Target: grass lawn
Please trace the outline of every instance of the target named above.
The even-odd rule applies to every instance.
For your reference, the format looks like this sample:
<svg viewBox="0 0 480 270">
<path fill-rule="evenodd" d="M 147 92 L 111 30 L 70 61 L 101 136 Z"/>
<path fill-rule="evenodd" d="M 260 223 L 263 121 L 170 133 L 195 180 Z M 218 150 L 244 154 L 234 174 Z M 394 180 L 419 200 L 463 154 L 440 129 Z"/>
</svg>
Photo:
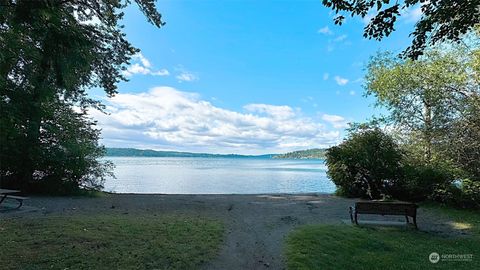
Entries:
<svg viewBox="0 0 480 270">
<path fill-rule="evenodd" d="M 219 221 L 198 217 L 178 216 L 106 215 L 97 215 L 50 217 L 0 220 L 0 260 L 2 269 L 135 269 L 193 269 L 215 257 L 223 238 L 223 225 Z"/>
<path fill-rule="evenodd" d="M 368 228 L 345 225 L 316 225 L 304 226 L 290 234 L 287 240 L 286 253 L 288 269 L 433 269 L 480 269 L 480 213 L 471 211 L 438 208 L 434 206 L 425 206 L 441 215 L 447 215 L 455 222 L 451 224 L 460 228 L 469 228 L 472 234 L 468 236 L 453 236 L 449 237 L 436 235 L 425 232 L 395 228 L 373 227 Z M 473 260 L 465 262 L 453 261 L 455 262 L 441 261 L 433 265 L 428 258 L 431 252 L 436 252 L 440 254 L 473 254 Z"/>
</svg>

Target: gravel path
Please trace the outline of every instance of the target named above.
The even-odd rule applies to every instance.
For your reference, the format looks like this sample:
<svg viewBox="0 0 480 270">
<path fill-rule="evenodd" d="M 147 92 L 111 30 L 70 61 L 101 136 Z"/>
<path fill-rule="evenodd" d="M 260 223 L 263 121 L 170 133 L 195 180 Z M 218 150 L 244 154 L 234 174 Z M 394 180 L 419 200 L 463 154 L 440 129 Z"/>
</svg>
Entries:
<svg viewBox="0 0 480 270">
<path fill-rule="evenodd" d="M 19 211 L 0 210 L 0 218 L 6 217 L 19 218 L 27 216 L 32 217 L 50 215 L 67 215 L 98 213 L 127 214 L 177 214 L 200 215 L 223 220 L 226 225 L 226 239 L 217 259 L 204 266 L 205 269 L 284 269 L 283 245 L 286 235 L 296 227 L 305 224 L 339 224 L 349 219 L 348 206 L 353 205 L 355 200 L 322 194 L 304 194 L 298 195 L 286 194 L 264 195 L 168 195 L 113 194 L 97 198 L 77 197 L 34 197 L 27 201 L 25 206 Z M 434 233 L 461 234 L 466 232 L 454 231 L 450 221 L 435 215 L 427 210 L 420 208 L 418 215 L 418 222 L 420 230 Z M 382 220 L 395 220 L 404 221 L 404 217 L 390 217 L 372 216 L 367 219 Z"/>
</svg>

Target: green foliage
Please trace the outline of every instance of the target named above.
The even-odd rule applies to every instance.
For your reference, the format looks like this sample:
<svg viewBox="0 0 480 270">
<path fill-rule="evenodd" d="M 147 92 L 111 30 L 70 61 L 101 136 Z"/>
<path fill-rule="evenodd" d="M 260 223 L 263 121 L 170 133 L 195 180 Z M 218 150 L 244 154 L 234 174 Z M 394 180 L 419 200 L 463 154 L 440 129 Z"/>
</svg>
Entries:
<svg viewBox="0 0 480 270">
<path fill-rule="evenodd" d="M 413 161 L 403 158 L 402 177 L 395 187 L 392 187 L 392 196 L 401 200 L 414 201 L 422 201 L 428 199 L 441 187 L 452 185 L 454 174 L 453 170 L 446 165 L 442 166 L 438 164 L 424 164 L 412 162 Z"/>
<path fill-rule="evenodd" d="M 126 39 L 119 22 L 123 16 L 121 10 L 131 3 L 116 0 L 56 1 L 52 0 L 36 1 L 17 0 L 4 2 L 0 10 L 0 140 L 1 148 L 0 161 L 1 165 L 0 174 L 3 186 L 13 187 L 31 191 L 40 189 L 44 191 L 64 193 L 83 186 L 97 188 L 101 186 L 103 178 L 107 175 L 110 164 L 96 161 L 98 157 L 103 156 L 104 149 L 97 144 L 99 133 L 95 128 L 95 123 L 86 118 L 85 112 L 89 107 L 99 109 L 104 108 L 99 102 L 88 97 L 85 90 L 96 87 L 102 89 L 111 97 L 117 90 L 117 83 L 125 79 L 121 74 L 132 55 L 138 51 Z M 150 22 L 157 26 L 163 25 L 160 14 L 155 10 L 153 0 L 135 0 Z"/>
<path fill-rule="evenodd" d="M 276 155 L 272 158 L 281 159 L 324 159 L 325 155 L 326 149 L 306 149 L 308 150 L 303 150 L 291 152 L 283 154 Z"/>
<path fill-rule="evenodd" d="M 364 37 L 373 38 L 379 40 L 391 34 L 395 29 L 395 24 L 405 9 L 412 8 L 416 5 L 421 5 L 422 12 L 422 16 L 415 26 L 415 30 L 410 34 L 414 37 L 412 43 L 404 52 L 404 56 L 415 59 L 422 55 L 427 47 L 447 40 L 457 42 L 461 40 L 462 35 L 474 29 L 475 25 L 480 23 L 480 0 L 464 1 L 453 0 L 435 1 L 411 0 L 402 1 L 378 0 L 355 1 L 343 0 L 322 0 L 323 4 L 339 14 L 334 20 L 336 24 L 342 24 L 345 18 L 344 13 L 364 18 L 368 15 L 373 15 L 368 24 L 364 30 Z"/>
<path fill-rule="evenodd" d="M 480 208 L 480 181 L 473 181 L 469 179 L 463 179 L 456 184 L 438 185 L 435 188 L 430 198 L 431 200 L 439 202 L 450 205 L 453 205 L 462 208 Z"/>
<path fill-rule="evenodd" d="M 9 220 L 1 219 L 0 224 L 0 240 L 2 244 L 2 251 L 0 257 L 2 264 L 2 269 L 195 269 L 216 256 L 223 238 L 223 224 L 218 221 L 199 217 L 178 216 L 115 215 L 96 214 L 87 216 L 82 215 L 65 217 L 46 217 Z"/>
<path fill-rule="evenodd" d="M 446 135 L 450 132 L 453 122 L 468 117 L 468 105 L 474 97 L 480 94 L 478 85 L 473 84 L 471 78 L 470 57 L 460 55 L 464 50 L 453 52 L 429 51 L 425 57 L 416 61 L 398 59 L 389 54 L 380 54 L 371 59 L 367 69 L 366 82 L 365 86 L 367 95 L 374 95 L 377 99 L 377 104 L 388 109 L 390 113 L 390 120 L 397 127 L 409 132 L 416 132 L 420 135 L 414 140 L 424 149 L 425 161 L 429 162 L 434 158 L 433 151 L 436 146 L 443 143 Z"/>
<path fill-rule="evenodd" d="M 371 129 L 362 129 L 357 132 L 351 133 L 348 139 L 341 143 L 340 145 L 329 148 L 326 153 L 326 163 L 328 167 L 327 174 L 337 186 L 339 189 L 338 193 L 351 197 L 368 197 L 372 199 L 376 199 L 381 197 L 381 195 L 388 195 L 399 180 L 402 155 L 397 145 L 392 138 L 377 128 Z"/>
<path fill-rule="evenodd" d="M 471 208 L 480 208 L 480 181 L 475 181 L 468 179 L 464 179 L 462 182 L 461 186 L 462 194 L 461 192 L 461 197 L 459 201 L 462 207 Z"/>
<path fill-rule="evenodd" d="M 474 34 L 465 39 L 465 45 L 454 45 L 450 44 L 427 51 L 426 55 L 416 61 L 395 58 L 389 53 L 382 53 L 373 58 L 368 65 L 365 87 L 368 95 L 372 95 L 377 98 L 377 104 L 388 109 L 389 113 L 384 124 L 389 124 L 396 140 L 405 154 L 402 162 L 403 175 L 401 181 L 397 182 L 392 194 L 396 198 L 411 200 L 422 200 L 427 198 L 463 207 L 477 206 L 469 188 L 462 189 L 453 184 L 456 180 L 467 179 L 467 187 L 472 186 L 470 181 L 476 182 L 480 181 L 480 117 L 479 56 L 480 46 L 478 36 Z"/>
<path fill-rule="evenodd" d="M 464 173 L 461 177 L 469 178 L 480 183 L 480 94 L 471 96 L 468 103 L 465 106 L 464 117 L 454 120 L 450 125 L 450 127 L 444 137 L 443 143 L 437 147 L 437 151 L 441 153 L 442 156 L 446 157 L 456 164 Z"/>
</svg>

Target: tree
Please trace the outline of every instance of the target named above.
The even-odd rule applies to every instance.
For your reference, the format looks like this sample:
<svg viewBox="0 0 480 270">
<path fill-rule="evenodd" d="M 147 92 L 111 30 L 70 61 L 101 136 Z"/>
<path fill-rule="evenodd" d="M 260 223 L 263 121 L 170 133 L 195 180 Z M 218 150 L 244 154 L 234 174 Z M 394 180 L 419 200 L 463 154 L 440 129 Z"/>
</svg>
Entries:
<svg viewBox="0 0 480 270">
<path fill-rule="evenodd" d="M 404 55 L 412 59 L 416 59 L 421 55 L 427 47 L 446 41 L 460 41 L 462 35 L 472 30 L 475 25 L 480 23 L 480 0 L 408 0 L 402 1 L 380 0 L 323 0 L 323 4 L 337 13 L 341 13 L 334 19 L 335 24 L 342 24 L 345 18 L 345 14 L 349 14 L 352 16 L 359 16 L 363 18 L 371 14 L 373 15 L 368 24 L 364 29 L 364 37 L 380 40 L 395 30 L 396 19 L 402 15 L 402 11 L 417 5 L 421 6 L 422 16 L 415 26 L 415 30 L 411 34 L 413 37 L 412 44 L 404 51 Z"/>
<path fill-rule="evenodd" d="M 362 127 L 351 132 L 346 140 L 339 145 L 327 149 L 326 156 L 326 163 L 328 167 L 327 174 L 337 186 L 341 194 L 351 197 L 367 197 L 371 199 L 376 199 L 381 197 L 381 195 L 389 195 L 391 188 L 396 186 L 401 176 L 401 166 L 402 154 L 397 145 L 391 137 L 387 135 L 378 128 L 369 128 Z"/>
<path fill-rule="evenodd" d="M 400 59 L 389 54 L 382 53 L 371 59 L 368 65 L 365 86 L 367 95 L 376 96 L 378 105 L 386 107 L 390 112 L 390 120 L 398 129 L 407 133 L 410 140 L 407 144 L 418 145 L 423 149 L 423 160 L 428 163 L 434 158 L 433 149 L 439 149 L 448 144 L 448 136 L 453 130 L 455 125 L 459 126 L 465 121 L 469 122 L 468 126 L 475 125 L 474 118 L 470 115 L 479 113 L 472 108 L 480 94 L 480 90 L 475 77 L 479 75 L 473 66 L 476 50 L 450 49 L 446 50 L 429 50 L 425 56 L 416 61 Z"/>
<path fill-rule="evenodd" d="M 466 106 L 464 118 L 457 119 L 452 122 L 449 130 L 443 143 L 439 149 L 443 155 L 452 159 L 454 163 L 466 173 L 466 177 L 478 182 L 480 186 L 480 96 L 472 96 L 472 97 Z"/>
<path fill-rule="evenodd" d="M 75 192 L 78 188 L 97 189 L 101 187 L 106 176 L 111 175 L 110 171 L 113 166 L 111 162 L 99 160 L 105 154 L 105 147 L 97 145 L 101 131 L 95 128 L 96 123 L 85 116 L 85 112 L 76 112 L 72 105 L 58 100 L 53 103 L 43 104 L 42 122 L 39 140 L 39 145 L 36 145 L 35 168 L 32 178 L 27 185 L 22 187 L 24 192 L 34 192 L 66 194 Z M 2 140 L 2 154 L 10 155 L 10 158 L 2 158 L 2 172 L 14 172 L 21 171 L 23 165 L 15 157 L 14 153 L 22 154 L 22 145 L 9 143 Z M 18 187 L 17 178 L 13 177 L 5 177 L 4 185 Z M 22 143 L 21 139 L 11 136 L 15 142 Z M 6 130 L 13 130 L 9 126 Z"/>
<path fill-rule="evenodd" d="M 45 159 L 52 161 L 64 155 L 90 161 L 81 172 L 94 171 L 101 166 L 91 160 L 102 153 L 97 143 L 98 134 L 93 128 L 93 124 L 84 118 L 88 107 L 102 109 L 102 104 L 88 97 L 86 91 L 91 88 L 102 88 L 109 97 L 117 93 L 117 83 L 125 79 L 121 72 L 129 62 L 131 56 L 138 52 L 126 39 L 119 22 L 123 16 L 122 11 L 131 1 L 109 0 L 47 0 L 39 1 L 19 0 L 1 1 L 0 16 L 0 87 L 1 125 L 0 140 L 2 149 L 1 156 L 1 176 L 15 179 L 15 186 L 25 187 L 32 183 L 38 175 L 45 175 Z M 154 0 L 137 0 L 135 1 L 151 23 L 158 27 L 163 25 L 160 14 L 155 9 Z M 58 169 L 49 171 L 57 175 L 77 175 L 74 179 L 82 179 L 79 173 L 73 173 L 70 164 L 57 163 Z M 73 149 L 91 149 L 85 153 Z M 74 105 L 81 113 L 73 112 Z M 69 138 L 63 137 L 68 130 Z"/>
</svg>

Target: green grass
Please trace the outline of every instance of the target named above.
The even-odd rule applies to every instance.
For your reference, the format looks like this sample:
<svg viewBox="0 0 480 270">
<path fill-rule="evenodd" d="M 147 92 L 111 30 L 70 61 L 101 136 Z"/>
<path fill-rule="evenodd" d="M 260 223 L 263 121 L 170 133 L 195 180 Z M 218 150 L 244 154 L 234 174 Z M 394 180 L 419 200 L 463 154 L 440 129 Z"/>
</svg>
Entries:
<svg viewBox="0 0 480 270">
<path fill-rule="evenodd" d="M 215 257 L 223 238 L 223 225 L 219 221 L 197 217 L 177 216 L 164 216 L 160 217 L 141 215 L 92 215 L 88 216 L 71 216 L 0 220 L 0 260 L 2 269 L 181 269 L 193 269 Z"/>
<path fill-rule="evenodd" d="M 480 269 L 480 214 L 472 211 L 450 209 L 433 206 L 426 206 L 438 214 L 448 216 L 453 220 L 452 225 L 463 229 L 468 228 L 472 234 L 468 236 L 444 236 L 418 231 L 394 228 L 374 227 L 357 227 L 346 225 L 313 225 L 301 227 L 287 237 L 286 253 L 288 269 L 435 269 Z M 429 261 L 428 257 L 431 252 L 436 252 L 440 254 L 473 254 L 473 260 L 466 262 L 449 262 L 443 261 L 433 264 Z"/>
<path fill-rule="evenodd" d="M 473 234 L 475 236 L 480 238 L 480 211 L 478 210 L 462 209 L 458 209 L 437 204 L 431 203 L 427 203 L 425 204 L 421 204 L 420 207 L 428 209 L 438 215 L 441 215 L 450 219 L 454 222 L 453 226 L 458 225 L 456 226 L 463 227 L 468 227 Z"/>
</svg>

